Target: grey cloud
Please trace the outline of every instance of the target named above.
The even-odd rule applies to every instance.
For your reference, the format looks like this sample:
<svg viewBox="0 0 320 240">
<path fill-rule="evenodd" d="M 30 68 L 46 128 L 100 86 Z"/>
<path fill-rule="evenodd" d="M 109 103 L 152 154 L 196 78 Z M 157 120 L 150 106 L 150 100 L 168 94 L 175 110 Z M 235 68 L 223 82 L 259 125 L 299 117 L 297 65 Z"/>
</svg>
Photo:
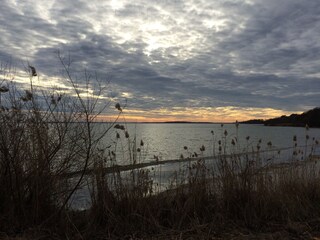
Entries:
<svg viewBox="0 0 320 240">
<path fill-rule="evenodd" d="M 154 2 L 140 1 L 125 4 L 122 8 L 114 10 L 107 3 L 79 1 L 76 7 L 73 1 L 62 2 L 54 1 L 48 12 L 53 23 L 47 21 L 39 16 L 39 10 L 32 8 L 29 2 L 14 8 L 6 0 L 0 7 L 0 23 L 4 26 L 0 33 L 2 48 L 0 52 L 1 61 L 6 61 L 13 55 L 12 61 L 29 60 L 35 64 L 39 70 L 49 77 L 57 75 L 61 66 L 56 55 L 57 49 L 66 55 L 70 53 L 73 63 L 74 72 L 78 77 L 85 68 L 112 81 L 112 89 L 104 95 L 121 99 L 121 92 L 131 93 L 128 100 L 129 106 L 139 109 L 156 109 L 162 107 L 212 107 L 227 106 L 250 107 L 267 107 L 293 111 L 305 110 L 306 107 L 318 105 L 319 95 L 313 93 L 320 90 L 320 79 L 314 76 L 319 72 L 320 36 L 320 4 L 315 0 L 304 2 L 296 1 L 257 1 L 253 4 L 248 4 L 242 1 L 216 1 L 212 2 L 202 1 L 175 1 L 158 1 Z M 150 31 L 149 36 L 140 29 L 146 23 L 152 24 L 155 20 L 168 27 L 153 41 L 175 41 L 169 46 L 160 46 L 147 55 L 145 51 L 151 39 L 155 33 Z M 209 20 L 224 21 L 220 29 L 206 27 L 204 22 Z M 133 35 L 125 41 L 118 41 L 126 33 Z M 101 30 L 96 31 L 97 23 L 101 24 Z"/>
</svg>

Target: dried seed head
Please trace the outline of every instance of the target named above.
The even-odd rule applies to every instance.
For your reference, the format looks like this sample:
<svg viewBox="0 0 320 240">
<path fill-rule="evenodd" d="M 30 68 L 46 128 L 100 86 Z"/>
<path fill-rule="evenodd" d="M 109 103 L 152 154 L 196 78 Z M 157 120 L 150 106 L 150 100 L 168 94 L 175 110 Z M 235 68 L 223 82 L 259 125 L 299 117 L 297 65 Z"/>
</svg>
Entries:
<svg viewBox="0 0 320 240">
<path fill-rule="evenodd" d="M 144 146 L 144 143 L 142 139 L 140 142 L 140 145 L 141 147 Z"/>
<path fill-rule="evenodd" d="M 141 152 L 141 149 L 139 148 L 137 148 L 137 152 Z"/>
<path fill-rule="evenodd" d="M 227 130 L 225 130 L 224 133 L 225 136 L 229 135 L 228 134 Z"/>
<path fill-rule="evenodd" d="M 184 150 L 187 150 L 189 148 L 186 146 L 184 146 Z"/>
<path fill-rule="evenodd" d="M 295 134 L 293 137 L 293 141 L 296 142 L 297 140 L 297 136 Z"/>
<path fill-rule="evenodd" d="M 239 123 L 237 119 L 235 124 L 236 126 L 237 129 L 239 127 Z"/>
<path fill-rule="evenodd" d="M 26 93 L 26 97 L 28 100 L 32 100 L 33 96 L 33 93 L 31 91 L 27 90 L 24 92 Z"/>
<path fill-rule="evenodd" d="M 116 103 L 115 106 L 115 108 L 121 112 L 122 112 L 122 107 L 121 109 L 120 103 Z"/>
<path fill-rule="evenodd" d="M 306 140 L 310 139 L 309 138 L 309 135 L 306 135 Z"/>
<path fill-rule="evenodd" d="M 247 136 L 246 139 L 248 142 L 250 138 L 250 136 Z"/>
<path fill-rule="evenodd" d="M 56 98 L 55 100 L 54 95 L 51 95 L 51 104 L 56 105 Z"/>
<path fill-rule="evenodd" d="M 205 146 L 203 144 L 200 148 L 201 153 L 202 152 L 205 151 Z"/>
<path fill-rule="evenodd" d="M 117 131 L 116 136 L 116 138 L 119 139 L 120 137 L 120 135 Z"/>
<path fill-rule="evenodd" d="M 272 142 L 270 141 L 266 144 L 270 147 L 272 146 Z"/>
<path fill-rule="evenodd" d="M 221 124 L 221 127 L 225 126 L 223 125 L 225 124 Z"/>
<path fill-rule="evenodd" d="M 125 127 L 122 125 L 117 124 L 113 127 L 116 129 L 125 130 Z"/>
<path fill-rule="evenodd" d="M 129 138 L 129 134 L 126 130 L 125 132 L 125 137 L 128 138 Z"/>
<path fill-rule="evenodd" d="M 3 86 L 1 87 L 0 88 L 0 93 L 4 93 L 9 91 L 8 87 L 4 86 Z"/>
<path fill-rule="evenodd" d="M 35 67 L 29 65 L 29 67 L 31 71 L 31 76 L 37 76 L 37 73 Z"/>
<path fill-rule="evenodd" d="M 307 123 L 305 126 L 306 131 L 307 130 L 309 130 L 309 127 Z"/>
<path fill-rule="evenodd" d="M 235 143 L 234 139 L 232 139 L 231 144 L 234 145 L 235 145 Z"/>
</svg>

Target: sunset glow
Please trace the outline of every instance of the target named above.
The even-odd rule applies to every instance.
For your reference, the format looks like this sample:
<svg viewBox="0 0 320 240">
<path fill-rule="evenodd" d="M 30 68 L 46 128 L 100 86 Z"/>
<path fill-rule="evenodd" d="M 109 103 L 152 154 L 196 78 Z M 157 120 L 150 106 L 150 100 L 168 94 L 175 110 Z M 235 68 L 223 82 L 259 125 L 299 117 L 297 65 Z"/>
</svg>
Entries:
<svg viewBox="0 0 320 240">
<path fill-rule="evenodd" d="M 232 123 L 236 121 L 242 121 L 254 119 L 265 119 L 282 116 L 283 115 L 290 115 L 292 112 L 285 111 L 267 108 L 266 109 L 250 108 L 240 108 L 234 107 L 228 106 L 230 107 L 217 108 L 213 109 L 207 108 L 198 108 L 194 109 L 190 108 L 178 109 L 167 109 L 163 108 L 150 111 L 136 110 L 125 110 L 120 117 L 120 121 L 135 122 L 168 122 L 177 121 L 200 122 L 227 123 Z M 111 113 L 110 115 L 103 115 L 99 116 L 98 121 L 112 121 L 119 116 Z"/>
</svg>

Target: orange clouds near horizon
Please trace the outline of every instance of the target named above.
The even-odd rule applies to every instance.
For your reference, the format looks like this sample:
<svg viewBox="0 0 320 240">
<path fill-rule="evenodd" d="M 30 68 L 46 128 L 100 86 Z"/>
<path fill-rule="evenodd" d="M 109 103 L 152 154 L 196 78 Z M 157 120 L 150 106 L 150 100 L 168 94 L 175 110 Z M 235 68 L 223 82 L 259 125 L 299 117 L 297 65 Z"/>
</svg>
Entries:
<svg viewBox="0 0 320 240">
<path fill-rule="evenodd" d="M 222 122 L 226 123 L 238 121 L 244 121 L 254 119 L 267 119 L 272 118 L 279 117 L 283 115 L 288 115 L 292 114 L 292 112 L 269 108 L 242 108 L 238 107 L 228 106 L 229 107 L 206 108 L 184 108 L 178 107 L 169 109 L 167 108 L 163 108 L 151 110 L 145 110 L 131 109 L 125 110 L 119 117 L 118 121 L 135 122 L 163 122 L 178 121 L 201 122 Z M 100 121 L 114 121 L 118 116 L 114 114 L 109 115 L 101 115 L 95 120 Z"/>
</svg>

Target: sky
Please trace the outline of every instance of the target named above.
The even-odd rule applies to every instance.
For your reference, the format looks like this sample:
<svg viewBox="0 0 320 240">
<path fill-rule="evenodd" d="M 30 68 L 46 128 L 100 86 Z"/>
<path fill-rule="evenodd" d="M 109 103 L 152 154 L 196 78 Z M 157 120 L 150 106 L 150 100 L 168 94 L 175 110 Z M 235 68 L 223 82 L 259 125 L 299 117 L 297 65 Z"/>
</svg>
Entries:
<svg viewBox="0 0 320 240">
<path fill-rule="evenodd" d="M 2 64 L 9 62 L 13 63 L 16 69 L 15 81 L 19 84 L 27 84 L 29 80 L 23 71 L 27 63 L 36 67 L 39 77 L 38 85 L 44 88 L 56 86 L 68 92 L 57 51 L 72 61 L 71 69 L 80 83 L 85 80 L 81 75 L 85 70 L 95 74 L 107 86 L 102 93 L 100 104 L 107 102 L 126 104 L 124 115 L 128 121 L 195 121 L 228 122 L 260 118 L 264 119 L 292 113 L 299 113 L 319 106 L 320 90 L 320 2 L 316 0 L 210 0 L 143 0 L 128 1 L 72 0 L 1 0 L 0 9 L 0 60 Z M 104 112 L 102 118 L 106 119 L 115 114 L 113 107 L 109 112 Z M 95 92 L 97 84 L 91 83 L 91 93 Z"/>
</svg>

